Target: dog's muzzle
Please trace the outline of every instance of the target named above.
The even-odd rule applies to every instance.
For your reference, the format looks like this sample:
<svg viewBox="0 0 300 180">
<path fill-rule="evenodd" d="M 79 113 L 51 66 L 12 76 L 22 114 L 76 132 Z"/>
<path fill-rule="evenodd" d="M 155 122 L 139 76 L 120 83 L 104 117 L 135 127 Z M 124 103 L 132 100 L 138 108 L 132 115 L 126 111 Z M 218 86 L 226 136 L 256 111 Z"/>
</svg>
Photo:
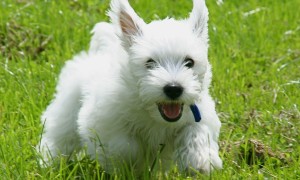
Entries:
<svg viewBox="0 0 300 180">
<path fill-rule="evenodd" d="M 184 104 L 177 101 L 177 100 L 182 94 L 184 90 L 184 89 L 180 84 L 174 83 L 170 83 L 172 84 L 168 84 L 163 88 L 164 94 L 172 101 L 167 102 L 157 103 L 158 108 L 161 115 L 166 121 L 171 122 L 175 122 L 177 121 L 181 118 Z M 196 104 L 190 104 L 190 109 L 193 114 L 196 123 L 201 121 L 201 116 L 200 111 Z"/>
<path fill-rule="evenodd" d="M 174 103 L 171 102 L 167 103 L 159 103 L 158 106 L 159 111 L 161 115 L 166 121 L 170 122 L 174 122 L 178 121 L 181 118 L 183 109 L 183 104 L 178 103 Z"/>
<path fill-rule="evenodd" d="M 158 108 L 161 115 L 166 121 L 171 122 L 175 122 L 179 120 L 181 118 L 183 109 L 183 104 L 176 101 L 182 94 L 184 90 L 182 86 L 180 84 L 176 83 L 171 83 L 164 86 L 163 90 L 164 94 L 168 97 L 168 99 L 172 101 L 166 102 L 158 103 Z"/>
</svg>

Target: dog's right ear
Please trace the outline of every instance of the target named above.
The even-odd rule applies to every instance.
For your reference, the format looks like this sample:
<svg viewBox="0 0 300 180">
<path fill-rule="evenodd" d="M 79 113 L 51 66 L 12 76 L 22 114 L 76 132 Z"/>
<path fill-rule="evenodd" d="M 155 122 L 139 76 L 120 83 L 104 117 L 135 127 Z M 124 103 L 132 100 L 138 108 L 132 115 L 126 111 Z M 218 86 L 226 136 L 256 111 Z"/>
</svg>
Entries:
<svg viewBox="0 0 300 180">
<path fill-rule="evenodd" d="M 129 0 L 112 0 L 111 5 L 111 10 L 107 13 L 110 17 L 113 24 L 116 25 L 121 32 L 121 37 L 125 44 L 131 46 L 133 41 L 136 36 L 138 36 L 142 35 L 142 29 L 145 24 L 145 23 L 135 12 L 130 5 L 128 1 Z"/>
</svg>

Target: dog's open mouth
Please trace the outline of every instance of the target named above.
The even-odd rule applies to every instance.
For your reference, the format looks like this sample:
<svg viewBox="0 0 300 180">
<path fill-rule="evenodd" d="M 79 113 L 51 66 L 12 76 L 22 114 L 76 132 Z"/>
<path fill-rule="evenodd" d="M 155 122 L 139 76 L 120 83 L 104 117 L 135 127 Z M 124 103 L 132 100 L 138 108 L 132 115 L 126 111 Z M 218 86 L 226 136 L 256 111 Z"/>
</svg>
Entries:
<svg viewBox="0 0 300 180">
<path fill-rule="evenodd" d="M 181 117 L 182 116 L 183 104 L 177 103 L 159 103 L 158 106 L 159 111 L 161 115 L 166 121 L 170 122 L 174 122 L 178 121 Z"/>
</svg>

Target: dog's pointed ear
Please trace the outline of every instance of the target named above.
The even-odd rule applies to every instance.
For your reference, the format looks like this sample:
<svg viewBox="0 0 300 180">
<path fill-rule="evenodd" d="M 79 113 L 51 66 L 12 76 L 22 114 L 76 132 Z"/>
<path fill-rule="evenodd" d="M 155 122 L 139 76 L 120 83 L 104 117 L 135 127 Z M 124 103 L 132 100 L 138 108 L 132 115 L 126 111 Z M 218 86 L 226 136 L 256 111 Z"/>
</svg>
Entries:
<svg viewBox="0 0 300 180">
<path fill-rule="evenodd" d="M 190 23 L 192 27 L 194 32 L 200 37 L 208 38 L 208 10 L 204 0 L 193 0 L 193 7 L 192 11 L 188 20 Z"/>
<path fill-rule="evenodd" d="M 136 36 L 138 36 L 142 35 L 142 29 L 145 24 L 145 23 L 135 12 L 130 5 L 128 1 L 129 0 L 112 0 L 111 5 L 111 9 L 108 13 L 111 19 L 112 23 L 116 25 L 120 31 L 120 35 L 122 39 L 126 44 L 130 46 L 132 44 L 133 40 Z"/>
</svg>

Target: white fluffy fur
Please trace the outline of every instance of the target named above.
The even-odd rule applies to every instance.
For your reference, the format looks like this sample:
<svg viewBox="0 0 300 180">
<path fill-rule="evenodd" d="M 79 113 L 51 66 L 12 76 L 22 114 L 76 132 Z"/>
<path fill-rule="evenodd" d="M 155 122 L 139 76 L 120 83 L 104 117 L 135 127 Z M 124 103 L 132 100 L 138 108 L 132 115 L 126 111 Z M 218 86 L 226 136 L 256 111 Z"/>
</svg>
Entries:
<svg viewBox="0 0 300 180">
<path fill-rule="evenodd" d="M 194 7 L 188 19 L 184 20 L 165 19 L 156 21 L 146 24 L 134 11 L 126 0 L 112 0 L 110 14 L 112 23 L 101 22 L 96 25 L 94 29 L 89 51 L 80 53 L 71 60 L 67 62 L 60 75 L 55 97 L 42 116 L 42 122 L 45 126 L 39 150 L 43 154 L 45 161 L 50 161 L 49 156 L 55 157 L 60 154 L 69 155 L 79 148 L 86 146 L 88 154 L 93 158 L 97 158 L 107 171 L 112 171 L 116 162 L 124 162 L 134 166 L 138 172 L 151 165 L 161 148 L 161 144 L 166 144 L 160 156 L 162 168 L 166 170 L 173 164 L 177 164 L 182 171 L 192 169 L 208 172 L 215 168 L 222 168 L 222 162 L 218 154 L 218 137 L 221 124 L 216 113 L 214 103 L 209 93 L 209 88 L 211 77 L 211 68 L 207 58 L 208 44 L 207 24 L 208 12 L 204 0 L 194 0 Z M 182 116 L 177 122 L 168 122 L 163 119 L 158 110 L 157 102 L 171 102 L 163 92 L 163 87 L 170 82 L 176 82 L 184 88 L 183 94 L 176 101 L 184 104 Z M 188 106 L 192 104 L 196 104 L 201 112 L 202 119 L 199 123 L 195 122 L 192 112 Z M 157 61 L 158 67 L 150 70 L 144 66 L 149 57 Z M 187 56 L 195 60 L 195 66 L 190 69 L 184 66 L 183 60 Z"/>
</svg>

